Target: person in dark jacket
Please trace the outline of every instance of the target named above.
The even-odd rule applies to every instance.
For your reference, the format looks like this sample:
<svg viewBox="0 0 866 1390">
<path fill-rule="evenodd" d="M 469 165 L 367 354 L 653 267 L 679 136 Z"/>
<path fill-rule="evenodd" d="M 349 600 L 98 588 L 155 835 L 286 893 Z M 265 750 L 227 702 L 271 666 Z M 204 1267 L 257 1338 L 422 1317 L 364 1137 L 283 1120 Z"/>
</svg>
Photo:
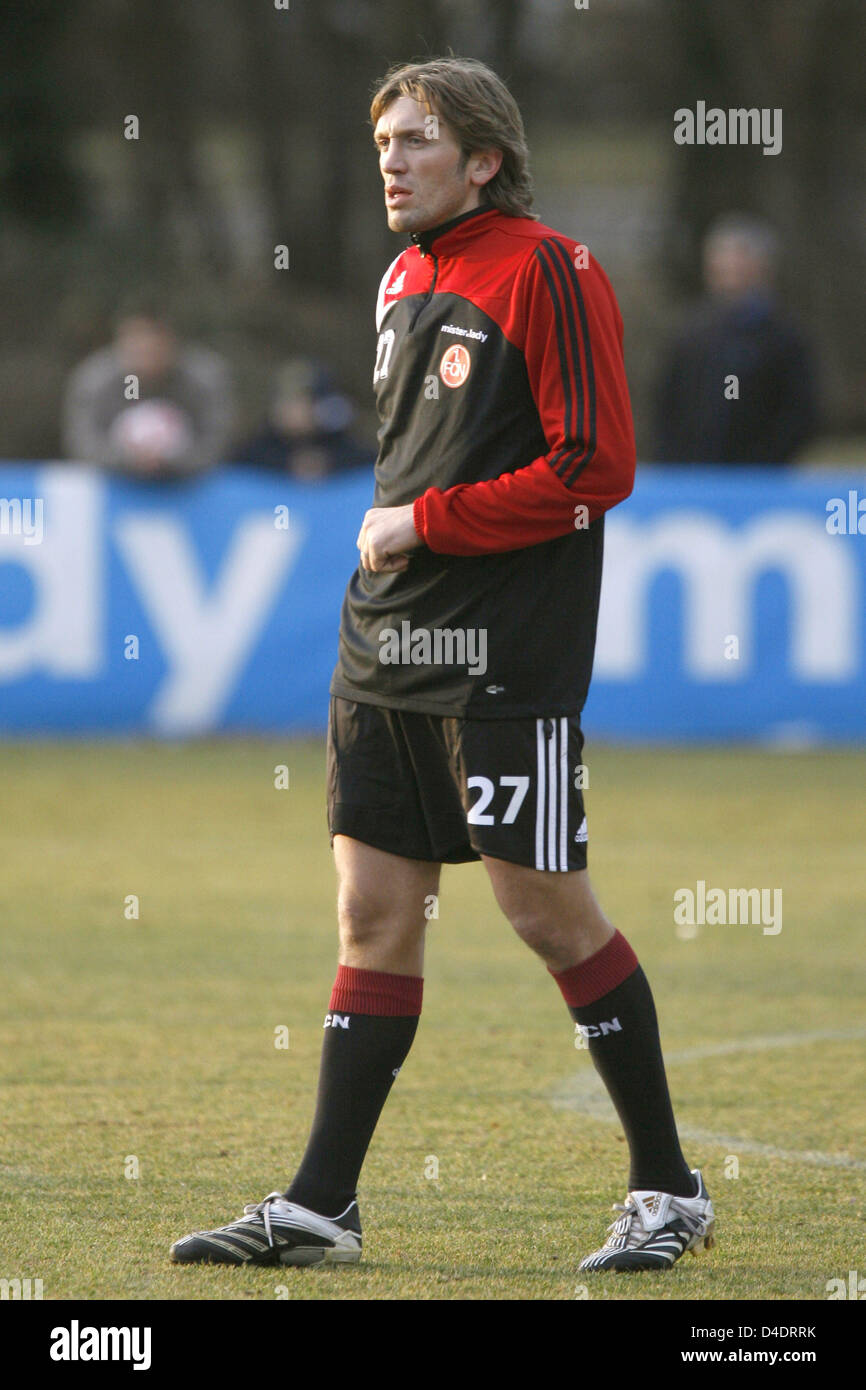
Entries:
<svg viewBox="0 0 866 1390">
<path fill-rule="evenodd" d="M 655 392 L 655 460 L 664 463 L 783 464 L 789 462 L 814 434 L 817 422 L 814 354 L 796 324 L 780 306 L 773 290 L 778 240 L 768 224 L 742 215 L 729 215 L 714 223 L 704 243 L 704 280 L 708 296 L 692 308 L 668 352 Z"/>
<path fill-rule="evenodd" d="M 268 418 L 262 429 L 235 452 L 235 462 L 279 471 L 302 481 L 314 481 L 365 466 L 373 467 L 374 455 L 354 439 L 350 431 L 356 413 L 352 402 L 338 390 L 331 372 L 319 362 L 302 358 L 291 358 L 282 365 L 275 376 Z"/>
</svg>

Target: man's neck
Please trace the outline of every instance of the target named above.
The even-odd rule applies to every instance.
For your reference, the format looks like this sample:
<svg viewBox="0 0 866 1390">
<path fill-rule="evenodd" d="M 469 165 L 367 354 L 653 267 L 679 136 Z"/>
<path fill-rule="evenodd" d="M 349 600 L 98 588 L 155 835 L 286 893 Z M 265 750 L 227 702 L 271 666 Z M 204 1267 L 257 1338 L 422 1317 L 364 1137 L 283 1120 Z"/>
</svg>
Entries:
<svg viewBox="0 0 866 1390">
<path fill-rule="evenodd" d="M 409 239 L 423 254 L 427 254 L 432 248 L 434 242 L 444 235 L 463 223 L 483 213 L 494 211 L 494 205 L 490 203 L 481 203 L 460 213 L 444 222 L 412 233 Z"/>
</svg>

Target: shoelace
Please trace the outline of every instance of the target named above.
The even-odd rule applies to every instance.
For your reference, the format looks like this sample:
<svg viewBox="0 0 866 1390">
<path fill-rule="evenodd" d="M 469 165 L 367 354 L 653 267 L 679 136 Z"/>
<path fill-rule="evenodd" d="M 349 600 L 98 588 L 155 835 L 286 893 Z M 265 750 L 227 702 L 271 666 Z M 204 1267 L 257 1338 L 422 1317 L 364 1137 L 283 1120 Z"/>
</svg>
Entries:
<svg viewBox="0 0 866 1390">
<path fill-rule="evenodd" d="M 618 1217 L 615 1221 L 608 1226 L 607 1231 L 619 1235 L 625 1235 L 629 1240 L 633 1239 L 631 1229 L 634 1216 L 639 1214 L 636 1204 L 630 1200 L 625 1203 L 612 1203 L 612 1210 L 619 1212 L 628 1217 L 628 1221 L 623 1221 L 623 1216 Z"/>
<path fill-rule="evenodd" d="M 271 1229 L 270 1212 L 270 1205 L 276 1200 L 284 1200 L 284 1194 L 279 1192 L 273 1192 L 257 1204 L 249 1204 L 244 1207 L 244 1215 L 246 1219 L 261 1214 L 268 1241 L 269 1247 L 273 1248 L 274 1243 Z"/>
<path fill-rule="evenodd" d="M 631 1240 L 633 1220 L 635 1216 L 641 1217 L 638 1205 L 630 1199 L 625 1203 L 612 1203 L 612 1210 L 622 1213 L 607 1229 L 618 1234 L 625 1235 Z M 677 1206 L 676 1214 L 686 1225 L 692 1234 L 699 1233 L 704 1224 L 703 1220 L 700 1216 L 692 1217 Z M 628 1217 L 627 1223 L 623 1222 L 623 1215 Z M 617 1229 L 622 1223 L 622 1229 Z M 641 1220 L 640 1225 L 644 1225 Z"/>
</svg>

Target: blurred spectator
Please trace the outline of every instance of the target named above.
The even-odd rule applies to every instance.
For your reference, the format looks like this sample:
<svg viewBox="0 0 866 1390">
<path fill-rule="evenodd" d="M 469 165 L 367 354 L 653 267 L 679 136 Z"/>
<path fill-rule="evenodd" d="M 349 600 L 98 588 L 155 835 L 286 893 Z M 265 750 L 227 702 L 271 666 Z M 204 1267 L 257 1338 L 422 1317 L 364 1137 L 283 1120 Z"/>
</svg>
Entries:
<svg viewBox="0 0 866 1390">
<path fill-rule="evenodd" d="M 719 219 L 710 230 L 703 247 L 703 272 L 708 297 L 693 308 L 669 351 L 657 388 L 655 404 L 656 441 L 655 458 L 660 462 L 785 464 L 814 433 L 816 420 L 814 365 L 809 346 L 775 299 L 773 289 L 778 240 L 770 227 L 758 219 L 734 214 Z M 728 379 L 735 375 L 737 397 Z"/>
<path fill-rule="evenodd" d="M 284 363 L 276 374 L 267 422 L 263 430 L 236 451 L 235 461 L 266 468 L 276 469 L 300 480 L 313 481 L 364 466 L 373 467 L 373 453 L 355 441 L 349 431 L 356 412 L 350 400 L 338 390 L 330 371 L 320 363 L 302 358 L 293 358 Z"/>
<path fill-rule="evenodd" d="M 220 356 L 197 346 L 180 344 L 171 325 L 154 306 L 141 304 L 120 314 L 114 343 L 85 359 L 70 375 L 64 401 L 63 440 L 66 456 L 141 476 L 165 477 L 202 471 L 226 459 L 233 416 L 229 372 Z"/>
</svg>

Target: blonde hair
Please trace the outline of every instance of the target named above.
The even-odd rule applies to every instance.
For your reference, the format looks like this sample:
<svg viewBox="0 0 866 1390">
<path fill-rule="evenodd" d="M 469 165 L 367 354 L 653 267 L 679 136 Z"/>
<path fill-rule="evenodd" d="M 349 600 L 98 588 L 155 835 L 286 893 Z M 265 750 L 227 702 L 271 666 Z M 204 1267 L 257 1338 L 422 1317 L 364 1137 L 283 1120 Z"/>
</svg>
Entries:
<svg viewBox="0 0 866 1390">
<path fill-rule="evenodd" d="M 528 151 L 521 114 L 516 102 L 503 81 L 493 70 L 478 60 L 448 57 L 393 66 L 378 85 L 372 99 L 370 115 L 373 126 L 398 96 L 410 96 L 447 123 L 460 144 L 464 163 L 471 154 L 482 149 L 495 148 L 503 153 L 501 168 L 481 189 L 481 198 L 511 216 L 538 218 L 532 210 L 533 194 Z"/>
</svg>

